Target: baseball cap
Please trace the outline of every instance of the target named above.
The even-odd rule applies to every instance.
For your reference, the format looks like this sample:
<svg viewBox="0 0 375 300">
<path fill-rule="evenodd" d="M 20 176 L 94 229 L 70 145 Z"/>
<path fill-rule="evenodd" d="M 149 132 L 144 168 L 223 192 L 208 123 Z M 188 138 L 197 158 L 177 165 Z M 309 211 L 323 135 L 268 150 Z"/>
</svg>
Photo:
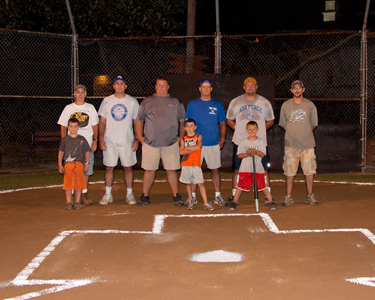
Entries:
<svg viewBox="0 0 375 300">
<path fill-rule="evenodd" d="M 202 84 L 207 83 L 209 83 L 211 86 L 212 88 L 212 82 L 208 79 L 204 79 L 200 82 L 200 86 L 202 86 Z"/>
<path fill-rule="evenodd" d="M 87 92 L 87 90 L 85 86 L 81 84 L 79 84 L 74 87 L 74 91 L 76 91 L 81 88 L 82 89 L 83 89 L 86 94 Z"/>
<path fill-rule="evenodd" d="M 115 77 L 113 83 L 114 83 L 119 80 L 124 81 L 122 82 L 126 83 L 126 81 L 125 77 L 124 77 L 120 75 L 119 75 Z"/>
<path fill-rule="evenodd" d="M 184 125 L 186 125 L 186 123 L 194 123 L 195 126 L 196 124 L 196 123 L 194 119 L 190 118 L 186 118 L 184 122 Z"/>
<path fill-rule="evenodd" d="M 255 83 L 253 84 L 257 85 L 257 82 L 255 78 L 251 77 L 247 77 L 244 81 L 244 85 L 246 85 L 248 83 Z"/>
<path fill-rule="evenodd" d="M 294 88 L 295 85 L 300 85 L 303 89 L 304 87 L 304 85 L 302 81 L 300 80 L 296 80 L 292 82 L 291 87 L 292 88 Z"/>
</svg>

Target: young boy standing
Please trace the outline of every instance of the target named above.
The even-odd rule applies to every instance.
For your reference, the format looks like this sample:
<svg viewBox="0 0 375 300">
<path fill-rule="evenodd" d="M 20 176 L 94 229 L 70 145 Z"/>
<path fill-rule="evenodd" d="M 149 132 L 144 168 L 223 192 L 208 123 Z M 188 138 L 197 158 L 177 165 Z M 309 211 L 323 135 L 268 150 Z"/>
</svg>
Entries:
<svg viewBox="0 0 375 300">
<path fill-rule="evenodd" d="M 203 209 L 210 211 L 214 210 L 211 204 L 207 202 L 206 188 L 205 190 L 203 175 L 200 162 L 201 158 L 202 136 L 195 133 L 197 127 L 194 119 L 189 118 L 184 121 L 184 127 L 186 134 L 180 144 L 180 155 L 182 155 L 181 164 L 182 167 L 181 170 L 180 182 L 186 184 L 187 188 L 188 198 L 187 205 L 189 210 L 192 210 L 194 206 L 194 203 L 192 195 L 193 189 L 193 185 L 199 185 L 200 191 L 204 204 Z"/>
<path fill-rule="evenodd" d="M 68 135 L 62 139 L 59 150 L 58 159 L 59 172 L 64 175 L 64 181 L 63 190 L 65 190 L 66 202 L 65 209 L 72 209 L 72 190 L 75 190 L 75 200 L 74 209 L 81 209 L 80 200 L 82 190 L 86 189 L 85 174 L 88 170 L 89 156 L 90 147 L 86 139 L 82 136 L 78 135 L 79 125 L 79 120 L 75 118 L 69 118 L 68 125 L 69 135 Z M 63 160 L 65 163 L 63 166 Z"/>
<path fill-rule="evenodd" d="M 269 206 L 271 210 L 275 210 L 276 206 L 269 191 L 265 184 L 265 170 L 260 160 L 265 156 L 266 150 L 266 146 L 265 141 L 257 136 L 259 130 L 258 125 L 255 121 L 249 121 L 246 126 L 246 130 L 248 137 L 239 144 L 237 154 L 238 158 L 242 159 L 239 171 L 239 178 L 237 188 L 234 197 L 233 202 L 230 202 L 229 206 L 231 210 L 235 210 L 239 203 L 238 201 L 242 191 L 250 191 L 250 188 L 254 181 L 253 157 L 255 157 L 256 179 L 258 191 L 263 191 L 268 201 L 267 205 Z"/>
</svg>

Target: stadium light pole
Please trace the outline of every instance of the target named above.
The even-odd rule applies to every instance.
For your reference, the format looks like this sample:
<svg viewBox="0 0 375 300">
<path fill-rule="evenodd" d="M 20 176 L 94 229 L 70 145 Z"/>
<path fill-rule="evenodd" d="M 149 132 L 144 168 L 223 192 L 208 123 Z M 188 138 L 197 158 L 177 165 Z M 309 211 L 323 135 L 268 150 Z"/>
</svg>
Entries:
<svg viewBox="0 0 375 300">
<path fill-rule="evenodd" d="M 365 172 L 367 167 L 366 160 L 367 153 L 366 149 L 367 145 L 367 103 L 368 99 L 367 88 L 368 81 L 367 80 L 368 71 L 367 56 L 367 24 L 369 8 L 370 4 L 370 0 L 367 0 L 366 8 L 364 17 L 362 30 L 361 37 L 361 62 L 360 69 L 361 77 L 360 75 L 361 92 L 360 97 L 361 95 L 361 126 L 362 130 L 361 141 L 361 146 L 362 150 L 361 157 L 361 164 L 362 172 Z"/>
<path fill-rule="evenodd" d="M 73 36 L 72 39 L 72 85 L 71 89 L 72 95 L 74 92 L 74 86 L 78 85 L 79 80 L 79 76 L 78 57 L 78 50 L 77 35 L 71 10 L 69 0 L 66 0 L 66 5 L 69 17 L 71 27 Z"/>
</svg>

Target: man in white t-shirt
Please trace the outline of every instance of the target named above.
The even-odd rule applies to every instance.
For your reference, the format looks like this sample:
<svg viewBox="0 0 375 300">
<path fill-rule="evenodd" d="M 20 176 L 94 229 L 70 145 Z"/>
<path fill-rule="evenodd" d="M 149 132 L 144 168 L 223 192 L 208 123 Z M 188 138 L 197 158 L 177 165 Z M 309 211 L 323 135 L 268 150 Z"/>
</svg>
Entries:
<svg viewBox="0 0 375 300">
<path fill-rule="evenodd" d="M 99 202 L 100 205 L 107 205 L 113 202 L 112 192 L 113 176 L 114 168 L 117 166 L 119 158 L 124 169 L 125 175 L 125 183 L 127 188 L 126 201 L 129 205 L 137 204 L 133 192 L 133 166 L 137 163 L 136 152 L 139 145 L 138 140 L 134 139 L 133 124 L 138 114 L 139 104 L 137 99 L 125 93 L 127 86 L 125 77 L 119 75 L 115 77 L 113 86 L 115 93 L 103 99 L 100 107 L 98 113 L 100 117 L 99 124 L 99 146 L 103 153 L 103 163 L 106 167 L 105 174 L 105 194 Z"/>
<path fill-rule="evenodd" d="M 85 85 L 77 85 L 74 89 L 75 102 L 70 104 L 66 106 L 60 116 L 58 123 L 61 127 L 61 138 L 63 138 L 67 135 L 68 121 L 70 118 L 74 118 L 78 119 L 79 123 L 79 127 L 78 134 L 84 137 L 87 141 L 91 148 L 89 162 L 84 162 L 89 164 L 89 170 L 85 174 L 86 185 L 88 189 L 89 176 L 93 175 L 94 157 L 94 153 L 97 149 L 98 133 L 98 115 L 95 107 L 91 104 L 84 102 L 87 95 L 87 91 Z M 82 199 L 85 205 L 92 205 L 92 202 L 89 198 L 87 189 L 82 190 Z"/>
</svg>

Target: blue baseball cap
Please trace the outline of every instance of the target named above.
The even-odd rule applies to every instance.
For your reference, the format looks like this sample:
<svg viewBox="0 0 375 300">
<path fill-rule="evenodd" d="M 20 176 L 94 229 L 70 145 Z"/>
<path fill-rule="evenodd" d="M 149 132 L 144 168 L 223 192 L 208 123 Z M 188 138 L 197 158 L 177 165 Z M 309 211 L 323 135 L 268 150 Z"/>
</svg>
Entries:
<svg viewBox="0 0 375 300">
<path fill-rule="evenodd" d="M 114 83 L 119 80 L 124 81 L 122 82 L 126 83 L 126 81 L 125 77 L 124 77 L 120 75 L 119 75 L 115 77 L 113 83 Z"/>
<path fill-rule="evenodd" d="M 212 82 L 208 79 L 204 79 L 200 82 L 200 86 L 202 86 L 203 83 L 209 83 L 211 86 L 212 88 Z"/>
</svg>

